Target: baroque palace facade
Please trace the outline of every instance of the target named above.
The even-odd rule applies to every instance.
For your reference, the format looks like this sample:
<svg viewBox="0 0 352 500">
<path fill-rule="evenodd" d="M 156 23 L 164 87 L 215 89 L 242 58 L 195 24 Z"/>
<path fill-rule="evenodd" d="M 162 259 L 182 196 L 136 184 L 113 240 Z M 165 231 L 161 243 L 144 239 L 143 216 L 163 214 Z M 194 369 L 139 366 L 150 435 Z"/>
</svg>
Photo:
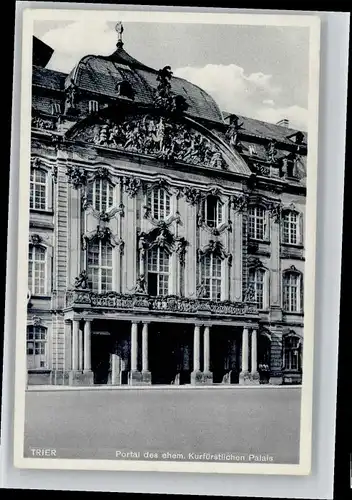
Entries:
<svg viewBox="0 0 352 500">
<path fill-rule="evenodd" d="M 45 68 L 48 57 L 35 54 L 32 79 L 32 110 L 27 348 L 28 384 L 88 385 L 93 384 L 172 384 L 261 383 L 282 384 L 302 383 L 304 234 L 307 134 L 289 128 L 286 121 L 276 125 L 221 112 L 214 100 L 200 88 L 173 75 L 170 66 L 157 71 L 137 61 L 124 51 L 120 28 L 116 50 L 111 56 L 85 56 L 68 75 Z"/>
</svg>

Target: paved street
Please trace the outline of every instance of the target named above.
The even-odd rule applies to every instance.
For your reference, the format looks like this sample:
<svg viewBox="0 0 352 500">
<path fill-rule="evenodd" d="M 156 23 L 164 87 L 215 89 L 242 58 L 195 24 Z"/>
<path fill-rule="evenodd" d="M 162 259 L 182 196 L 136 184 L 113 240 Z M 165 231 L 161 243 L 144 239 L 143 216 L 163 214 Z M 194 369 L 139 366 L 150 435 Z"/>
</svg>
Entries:
<svg viewBox="0 0 352 500">
<path fill-rule="evenodd" d="M 218 389 L 176 389 L 92 390 L 55 391 L 30 391 L 26 396 L 25 456 L 31 456 L 30 447 L 55 448 L 60 458 L 114 458 L 116 449 L 123 451 L 176 452 L 187 453 L 191 452 L 272 454 L 276 463 L 298 463 L 299 449 L 300 388 L 234 388 Z"/>
</svg>

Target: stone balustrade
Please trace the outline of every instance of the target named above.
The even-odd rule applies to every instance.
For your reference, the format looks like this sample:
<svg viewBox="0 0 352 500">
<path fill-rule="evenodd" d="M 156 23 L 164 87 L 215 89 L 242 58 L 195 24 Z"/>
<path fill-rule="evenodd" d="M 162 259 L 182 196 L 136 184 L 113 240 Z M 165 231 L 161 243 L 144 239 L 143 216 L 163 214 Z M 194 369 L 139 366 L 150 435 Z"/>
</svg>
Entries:
<svg viewBox="0 0 352 500">
<path fill-rule="evenodd" d="M 193 314 L 200 314 L 210 316 L 216 315 L 225 316 L 257 316 L 258 312 L 255 303 L 249 302 L 213 301 L 202 298 L 188 298 L 176 296 L 163 296 L 153 297 L 143 294 L 121 294 L 116 292 L 96 293 L 89 290 L 77 290 L 71 290 L 66 292 L 66 308 L 101 308 L 114 310 L 131 311 L 142 311 Z"/>
</svg>

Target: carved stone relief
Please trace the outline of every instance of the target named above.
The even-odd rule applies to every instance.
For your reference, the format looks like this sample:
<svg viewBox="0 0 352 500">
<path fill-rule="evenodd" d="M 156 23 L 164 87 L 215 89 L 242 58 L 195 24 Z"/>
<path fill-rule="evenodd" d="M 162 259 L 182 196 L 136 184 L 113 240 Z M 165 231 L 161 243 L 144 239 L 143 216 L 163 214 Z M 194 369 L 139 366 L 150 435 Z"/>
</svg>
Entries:
<svg viewBox="0 0 352 500">
<path fill-rule="evenodd" d="M 155 156 L 162 159 L 178 161 L 220 169 L 227 169 L 227 165 L 220 149 L 216 144 L 200 133 L 183 124 L 162 116 L 147 115 L 145 116 L 133 116 L 124 121 L 120 122 L 109 120 L 102 124 L 90 127 L 81 132 L 82 140 L 96 145 Z"/>
</svg>

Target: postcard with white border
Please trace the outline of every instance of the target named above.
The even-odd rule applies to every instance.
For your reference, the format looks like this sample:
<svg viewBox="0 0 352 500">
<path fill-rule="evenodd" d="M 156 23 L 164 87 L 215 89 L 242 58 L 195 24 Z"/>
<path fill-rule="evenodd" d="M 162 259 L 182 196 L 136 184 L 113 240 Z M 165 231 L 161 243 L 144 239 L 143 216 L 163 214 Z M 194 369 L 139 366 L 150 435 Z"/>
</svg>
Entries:
<svg viewBox="0 0 352 500">
<path fill-rule="evenodd" d="M 28 8 L 23 10 L 21 88 L 19 219 L 16 348 L 14 465 L 21 468 L 115 470 L 304 475 L 310 474 L 314 335 L 315 258 L 320 33 L 320 19 L 316 15 L 224 14 L 131 10 L 86 10 L 80 5 L 77 10 Z"/>
</svg>

